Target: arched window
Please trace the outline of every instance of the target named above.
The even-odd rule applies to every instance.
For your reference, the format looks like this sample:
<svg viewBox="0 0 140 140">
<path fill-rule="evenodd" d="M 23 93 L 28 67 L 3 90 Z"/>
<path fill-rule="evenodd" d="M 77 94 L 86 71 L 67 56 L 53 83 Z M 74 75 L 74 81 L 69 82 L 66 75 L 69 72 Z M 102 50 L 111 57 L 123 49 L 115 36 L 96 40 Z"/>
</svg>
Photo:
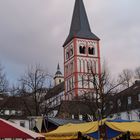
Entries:
<svg viewBox="0 0 140 140">
<path fill-rule="evenodd" d="M 82 63 L 82 67 L 83 65 L 82 70 L 83 68 L 82 72 L 85 72 L 85 61 L 83 59 Z"/>
<path fill-rule="evenodd" d="M 72 76 L 72 88 L 74 88 L 74 78 Z"/>
<path fill-rule="evenodd" d="M 90 65 L 88 61 L 87 62 L 87 73 L 91 72 L 90 71 Z"/>
<path fill-rule="evenodd" d="M 71 78 L 70 80 L 69 78 L 69 90 L 73 89 L 72 88 Z"/>
<path fill-rule="evenodd" d="M 96 73 L 96 61 L 93 61 L 94 73 Z"/>
<path fill-rule="evenodd" d="M 72 61 L 70 65 L 72 66 L 70 66 L 71 70 L 71 74 L 72 73 L 74 69 L 73 67 L 73 63 Z"/>
<path fill-rule="evenodd" d="M 84 86 L 84 78 L 83 74 L 81 78 L 82 82 L 81 80 L 82 84 L 82 89 Z"/>
<path fill-rule="evenodd" d="M 66 59 L 70 58 L 69 57 L 69 52 L 67 50 L 66 55 Z"/>
<path fill-rule="evenodd" d="M 81 60 L 79 60 L 79 70 L 81 73 Z"/>
<path fill-rule="evenodd" d="M 85 54 L 85 46 L 80 46 L 79 48 L 79 52 L 82 54 Z"/>
<path fill-rule="evenodd" d="M 70 56 L 74 55 L 73 54 L 73 49 L 71 47 L 70 52 Z"/>
<path fill-rule="evenodd" d="M 67 76 L 68 74 L 68 65 L 65 66 L 65 72 Z"/>
<path fill-rule="evenodd" d="M 88 50 L 88 54 L 93 55 L 95 54 L 95 49 L 93 47 L 89 47 Z"/>
<path fill-rule="evenodd" d="M 83 54 L 85 54 L 85 45 L 83 48 Z"/>
<path fill-rule="evenodd" d="M 69 87 L 68 80 L 65 82 L 67 83 L 66 87 L 67 87 L 66 91 L 69 91 Z"/>
</svg>

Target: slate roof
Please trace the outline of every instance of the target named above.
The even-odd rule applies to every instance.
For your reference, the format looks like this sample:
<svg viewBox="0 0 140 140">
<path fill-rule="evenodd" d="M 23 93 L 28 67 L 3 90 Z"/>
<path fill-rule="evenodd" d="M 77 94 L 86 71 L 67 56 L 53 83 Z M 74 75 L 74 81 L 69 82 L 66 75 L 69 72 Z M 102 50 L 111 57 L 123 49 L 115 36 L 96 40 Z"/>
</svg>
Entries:
<svg viewBox="0 0 140 140">
<path fill-rule="evenodd" d="M 82 123 L 85 121 L 83 121 L 72 119 L 68 119 L 54 118 L 48 118 L 48 121 L 58 126 L 70 123 L 75 123 L 73 124 Z"/>
<path fill-rule="evenodd" d="M 62 102 L 59 108 L 57 116 L 62 117 L 60 116 L 64 113 L 73 115 L 71 114 L 82 114 L 80 115 L 85 114 L 91 114 L 96 111 L 96 107 L 94 103 L 92 102 L 87 102 L 75 100 L 71 100 L 73 101 L 62 101 Z"/>
<path fill-rule="evenodd" d="M 46 95 L 45 98 L 46 99 L 48 99 L 55 96 L 64 91 L 64 80 L 63 82 L 49 90 Z"/>
<path fill-rule="evenodd" d="M 58 62 L 57 71 L 55 74 L 55 76 L 60 75 L 62 75 L 62 73 L 61 73 L 59 64 Z"/>
<path fill-rule="evenodd" d="M 28 117 L 26 116 L 35 115 L 35 104 L 32 98 L 28 97 L 30 96 L 24 97 L 10 96 L 6 96 L 8 97 L 2 98 L 4 99 L 0 101 L 0 112 L 3 112 L 3 110 L 8 110 L 10 111 L 15 110 L 16 112 L 21 111 L 21 114 L 17 114 L 17 113 L 13 115 L 12 114 L 6 115 L 1 115 L 0 117 L 2 118 L 6 118 L 4 119 L 8 118 L 13 119 L 23 118 L 21 119 Z"/>
<path fill-rule="evenodd" d="M 63 47 L 73 39 L 74 37 L 87 39 L 100 40 L 96 35 L 92 33 L 90 27 L 86 12 L 84 5 L 83 0 L 76 0 L 75 2 L 75 6 L 74 8 L 72 20 L 69 34 L 65 42 L 64 43 Z"/>
</svg>

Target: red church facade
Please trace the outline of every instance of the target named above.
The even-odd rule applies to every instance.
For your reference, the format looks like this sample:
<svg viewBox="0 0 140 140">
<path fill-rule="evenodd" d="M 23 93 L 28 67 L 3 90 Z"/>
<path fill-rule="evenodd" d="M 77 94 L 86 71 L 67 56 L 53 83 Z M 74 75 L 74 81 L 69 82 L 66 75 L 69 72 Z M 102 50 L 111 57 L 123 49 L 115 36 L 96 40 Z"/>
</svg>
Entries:
<svg viewBox="0 0 140 140">
<path fill-rule="evenodd" d="M 89 92 L 94 89 L 93 85 L 89 82 L 91 77 L 91 73 L 90 69 L 91 67 L 93 72 L 100 75 L 101 71 L 100 58 L 100 53 L 99 38 L 91 32 L 91 31 L 86 13 L 83 1 L 81 0 L 76 0 L 72 19 L 70 31 L 68 36 L 63 46 L 64 48 L 64 72 L 65 90 L 65 94 L 66 100 L 70 100 L 76 97 L 80 96 L 86 92 L 89 91 Z M 86 83 L 83 81 L 87 81 Z"/>
</svg>

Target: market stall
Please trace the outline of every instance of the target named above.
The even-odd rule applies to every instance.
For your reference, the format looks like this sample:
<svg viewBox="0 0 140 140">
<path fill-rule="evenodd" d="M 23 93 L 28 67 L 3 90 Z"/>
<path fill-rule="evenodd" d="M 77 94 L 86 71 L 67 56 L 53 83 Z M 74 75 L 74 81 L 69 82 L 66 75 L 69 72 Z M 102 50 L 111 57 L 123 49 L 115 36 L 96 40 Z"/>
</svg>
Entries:
<svg viewBox="0 0 140 140">
<path fill-rule="evenodd" d="M 0 139 L 6 139 L 8 138 L 15 139 L 17 138 L 18 140 L 21 139 L 32 139 L 36 140 L 39 139 L 44 140 L 45 138 L 44 136 L 34 132 L 23 127 L 21 127 L 14 123 L 7 121 L 3 119 L 0 119 Z"/>
<path fill-rule="evenodd" d="M 91 122 L 79 124 L 69 124 L 58 127 L 57 129 L 51 132 L 45 134 L 46 140 L 73 140 L 77 139 L 82 136 L 82 137 L 90 139 L 90 138 L 95 140 L 100 139 L 102 140 L 103 138 L 107 140 L 115 140 L 124 137 L 128 137 L 132 139 L 140 139 L 140 122 L 131 121 L 119 120 L 108 120 L 104 119 L 106 120 Z"/>
<path fill-rule="evenodd" d="M 122 120 L 118 119 L 120 120 L 107 120 L 101 125 L 103 126 L 99 126 L 99 131 L 91 132 L 93 133 L 89 133 L 86 135 L 95 139 L 99 139 L 103 137 L 106 139 L 110 140 L 114 140 L 118 139 L 122 137 L 130 137 L 127 139 L 131 138 L 129 139 L 138 139 L 136 140 L 140 139 L 140 122 L 136 121 L 138 122 L 134 121 Z"/>
<path fill-rule="evenodd" d="M 107 136 L 111 138 L 116 137 L 120 137 L 120 135 L 121 137 L 120 132 L 122 135 L 125 134 L 129 133 L 130 137 L 130 139 L 140 139 L 140 122 L 130 121 L 132 122 L 128 121 L 130 122 L 122 122 L 124 121 L 120 122 L 116 122 L 106 121 L 105 124 L 107 127 L 106 126 L 107 131 L 105 132 L 107 132 Z M 112 131 L 113 132 L 117 132 L 118 134 L 118 136 L 112 135 L 114 134 L 110 132 Z"/>
<path fill-rule="evenodd" d="M 98 123 L 96 122 L 87 122 L 89 123 L 75 124 L 70 124 L 72 123 L 58 127 L 57 129 L 51 132 L 47 133 L 46 132 L 45 138 L 46 136 L 46 140 L 71 140 L 78 139 L 82 135 L 97 131 L 98 129 Z"/>
</svg>

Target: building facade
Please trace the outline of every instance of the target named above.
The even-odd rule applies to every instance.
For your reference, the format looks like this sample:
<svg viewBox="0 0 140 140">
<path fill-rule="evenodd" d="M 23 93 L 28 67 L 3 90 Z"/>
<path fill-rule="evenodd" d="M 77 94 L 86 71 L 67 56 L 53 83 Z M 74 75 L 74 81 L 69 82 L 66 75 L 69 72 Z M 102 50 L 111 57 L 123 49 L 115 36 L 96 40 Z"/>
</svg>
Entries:
<svg viewBox="0 0 140 140">
<path fill-rule="evenodd" d="M 93 91 L 93 85 L 88 81 L 90 81 L 91 71 L 99 75 L 100 75 L 101 71 L 100 60 L 100 53 L 99 38 L 94 34 L 91 31 L 89 23 L 85 9 L 84 5 L 83 0 L 76 0 L 75 3 L 71 25 L 69 34 L 63 46 L 64 50 L 64 72 L 65 92 L 65 99 L 67 100 L 71 100 L 76 97 L 80 96 L 86 92 L 91 92 L 92 89 Z M 87 81 L 86 83 L 83 81 Z"/>
<path fill-rule="evenodd" d="M 118 93 L 114 96 L 112 100 L 109 101 L 109 105 L 110 104 L 106 109 L 108 110 L 111 109 L 112 111 L 108 117 L 116 119 L 133 120 L 140 120 L 140 81 L 136 81 L 132 86 Z"/>
</svg>

